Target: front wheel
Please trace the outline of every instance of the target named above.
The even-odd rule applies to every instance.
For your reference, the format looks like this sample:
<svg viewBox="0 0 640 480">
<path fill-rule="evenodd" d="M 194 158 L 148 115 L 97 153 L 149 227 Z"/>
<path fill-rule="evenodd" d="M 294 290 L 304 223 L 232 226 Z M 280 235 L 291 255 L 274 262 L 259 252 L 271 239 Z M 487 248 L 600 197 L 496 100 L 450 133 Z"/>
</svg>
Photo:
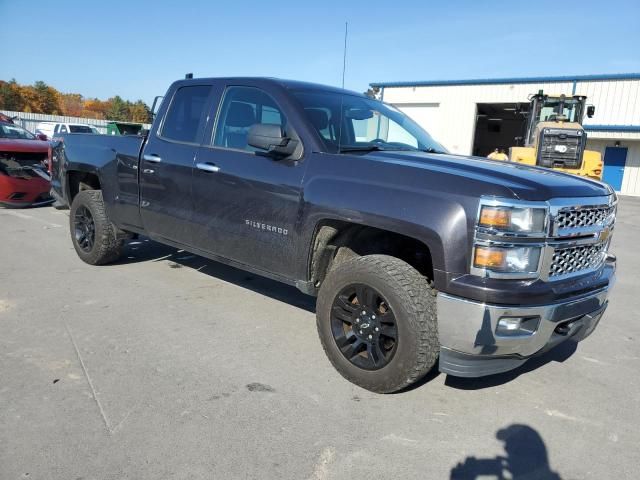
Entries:
<svg viewBox="0 0 640 480">
<path fill-rule="evenodd" d="M 436 363 L 439 351 L 435 292 L 424 277 L 407 263 L 394 257 L 383 255 L 371 255 L 352 259 L 340 264 L 329 272 L 320 289 L 317 305 L 317 327 L 324 350 L 334 367 L 348 380 L 368 390 L 380 393 L 389 393 L 403 389 L 423 377 Z"/>
<path fill-rule="evenodd" d="M 101 265 L 115 261 L 121 256 L 123 241 L 117 238 L 115 226 L 109 220 L 106 214 L 101 190 L 85 190 L 78 193 L 73 200 L 70 210 L 70 231 L 73 244 L 78 256 L 85 262 L 92 265 Z"/>
</svg>

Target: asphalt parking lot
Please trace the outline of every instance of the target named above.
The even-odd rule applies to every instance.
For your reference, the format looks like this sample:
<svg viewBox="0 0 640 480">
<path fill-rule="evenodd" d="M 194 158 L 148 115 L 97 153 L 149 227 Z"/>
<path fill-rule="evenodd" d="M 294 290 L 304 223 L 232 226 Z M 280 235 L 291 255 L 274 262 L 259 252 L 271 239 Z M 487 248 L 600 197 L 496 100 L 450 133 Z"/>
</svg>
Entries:
<svg viewBox="0 0 640 480">
<path fill-rule="evenodd" d="M 325 357 L 315 331 L 314 301 L 295 289 L 145 240 L 130 244 L 125 260 L 116 265 L 93 268 L 79 261 L 68 238 L 67 213 L 48 208 L 0 211 L 0 479 L 272 479 L 381 479 L 509 478 L 636 479 L 640 452 L 640 315 L 637 308 L 640 282 L 640 199 L 626 197 L 621 198 L 612 251 L 618 255 L 618 279 L 608 312 L 595 333 L 577 347 L 567 343 L 511 373 L 471 381 L 436 375 L 415 389 L 395 395 L 374 395 L 343 380 Z"/>
</svg>

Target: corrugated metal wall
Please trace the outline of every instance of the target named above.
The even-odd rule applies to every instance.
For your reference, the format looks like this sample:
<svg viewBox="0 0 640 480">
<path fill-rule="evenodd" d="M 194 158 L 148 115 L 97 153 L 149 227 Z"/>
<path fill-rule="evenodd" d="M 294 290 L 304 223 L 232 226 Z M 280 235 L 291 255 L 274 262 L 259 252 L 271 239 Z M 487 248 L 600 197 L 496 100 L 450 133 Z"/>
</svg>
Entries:
<svg viewBox="0 0 640 480">
<path fill-rule="evenodd" d="M 569 95 L 574 93 L 588 95 L 588 103 L 596 104 L 596 112 L 593 118 L 585 120 L 585 125 L 640 125 L 640 80 L 608 80 L 604 81 L 579 81 L 575 83 L 571 81 L 538 83 L 490 84 L 468 85 L 449 85 L 385 87 L 383 91 L 383 100 L 396 106 L 411 116 L 453 153 L 471 155 L 475 131 L 477 103 L 497 103 L 528 102 L 527 97 L 541 89 L 548 93 L 563 93 Z M 629 149 L 626 171 L 621 192 L 625 194 L 640 195 L 640 153 L 635 143 Z M 609 139 L 616 138 L 615 132 L 599 133 L 598 138 Z M 420 104 L 425 104 L 424 108 L 420 109 Z"/>
<path fill-rule="evenodd" d="M 627 147 L 627 156 L 624 174 L 622 184 L 621 193 L 636 196 L 640 196 L 640 141 L 620 140 L 620 146 Z M 604 160 L 606 147 L 614 147 L 617 140 L 611 139 L 606 140 L 600 139 L 589 139 L 587 145 L 590 150 L 600 151 Z"/>
<path fill-rule="evenodd" d="M 87 118 L 66 116 L 62 116 L 34 113 L 20 112 L 0 110 L 0 112 L 10 117 L 19 117 L 14 121 L 24 128 L 34 133 L 37 124 L 41 122 L 62 123 L 75 123 L 92 125 L 96 127 L 100 133 L 106 134 L 107 130 L 106 126 L 108 122 L 107 120 L 103 120 Z M 151 124 L 144 124 L 145 128 L 149 129 Z"/>
<path fill-rule="evenodd" d="M 593 118 L 586 118 L 583 124 L 610 125 L 640 125 L 640 80 L 635 80 L 619 81 L 577 82 L 576 87 L 576 94 L 587 95 L 587 102 L 596 105 L 596 112 Z"/>
</svg>

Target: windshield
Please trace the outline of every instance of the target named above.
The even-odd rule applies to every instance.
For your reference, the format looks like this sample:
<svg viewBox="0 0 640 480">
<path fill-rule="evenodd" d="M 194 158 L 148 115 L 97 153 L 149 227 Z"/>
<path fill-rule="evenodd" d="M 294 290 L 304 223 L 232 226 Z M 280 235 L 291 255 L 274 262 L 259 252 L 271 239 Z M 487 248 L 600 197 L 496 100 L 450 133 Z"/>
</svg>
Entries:
<svg viewBox="0 0 640 480">
<path fill-rule="evenodd" d="M 323 140 L 328 151 L 333 153 L 362 150 L 402 150 L 425 151 L 437 153 L 447 153 L 446 149 L 436 141 L 414 121 L 394 107 L 376 100 L 354 95 L 337 93 L 328 92 L 298 92 L 294 94 L 301 104 L 309 120 Z"/>
<path fill-rule="evenodd" d="M 548 98 L 542 105 L 539 117 L 539 121 L 554 121 L 559 115 L 563 115 L 570 122 L 581 122 L 582 118 L 582 101 L 575 99 L 564 99 L 563 103 L 559 98 Z M 562 111 L 560 111 L 560 105 L 562 102 Z"/>
<path fill-rule="evenodd" d="M 19 139 L 23 139 L 32 140 L 36 138 L 34 135 L 21 127 L 16 125 L 4 123 L 0 123 L 0 138 Z"/>
<path fill-rule="evenodd" d="M 69 125 L 70 133 L 95 133 L 90 126 L 86 125 Z"/>
</svg>

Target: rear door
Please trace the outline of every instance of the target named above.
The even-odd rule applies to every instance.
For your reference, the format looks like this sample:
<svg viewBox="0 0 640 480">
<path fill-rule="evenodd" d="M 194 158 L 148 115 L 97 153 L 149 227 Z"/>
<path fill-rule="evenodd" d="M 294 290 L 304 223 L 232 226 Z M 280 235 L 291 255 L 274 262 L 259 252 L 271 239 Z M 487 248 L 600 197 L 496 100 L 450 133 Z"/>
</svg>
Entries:
<svg viewBox="0 0 640 480">
<path fill-rule="evenodd" d="M 250 126 L 257 123 L 279 124 L 291 137 L 294 129 L 287 122 L 287 111 L 267 92 L 258 88 L 245 86 L 229 86 L 225 91 L 216 122 L 216 132 L 200 150 L 195 165 L 193 181 L 194 216 L 194 245 L 201 249 L 269 272 L 292 277 L 293 257 L 298 236 L 297 222 L 301 200 L 302 181 L 306 165 L 304 161 L 279 160 L 269 157 L 247 144 L 247 136 Z"/>
<path fill-rule="evenodd" d="M 614 190 L 618 192 L 621 190 L 622 186 L 627 155 L 627 147 L 606 147 L 604 158 L 604 162 L 603 181 L 609 184 Z"/>
<path fill-rule="evenodd" d="M 153 237 L 164 239 L 186 245 L 190 244 L 192 233 L 190 225 L 192 213 L 191 187 L 192 169 L 198 147 L 201 142 L 206 121 L 212 89 L 211 84 L 205 83 L 201 84 L 187 83 L 178 86 L 174 91 L 162 120 L 156 130 L 150 134 L 149 139 L 143 150 L 140 162 L 140 202 L 141 218 L 145 229 Z"/>
</svg>

